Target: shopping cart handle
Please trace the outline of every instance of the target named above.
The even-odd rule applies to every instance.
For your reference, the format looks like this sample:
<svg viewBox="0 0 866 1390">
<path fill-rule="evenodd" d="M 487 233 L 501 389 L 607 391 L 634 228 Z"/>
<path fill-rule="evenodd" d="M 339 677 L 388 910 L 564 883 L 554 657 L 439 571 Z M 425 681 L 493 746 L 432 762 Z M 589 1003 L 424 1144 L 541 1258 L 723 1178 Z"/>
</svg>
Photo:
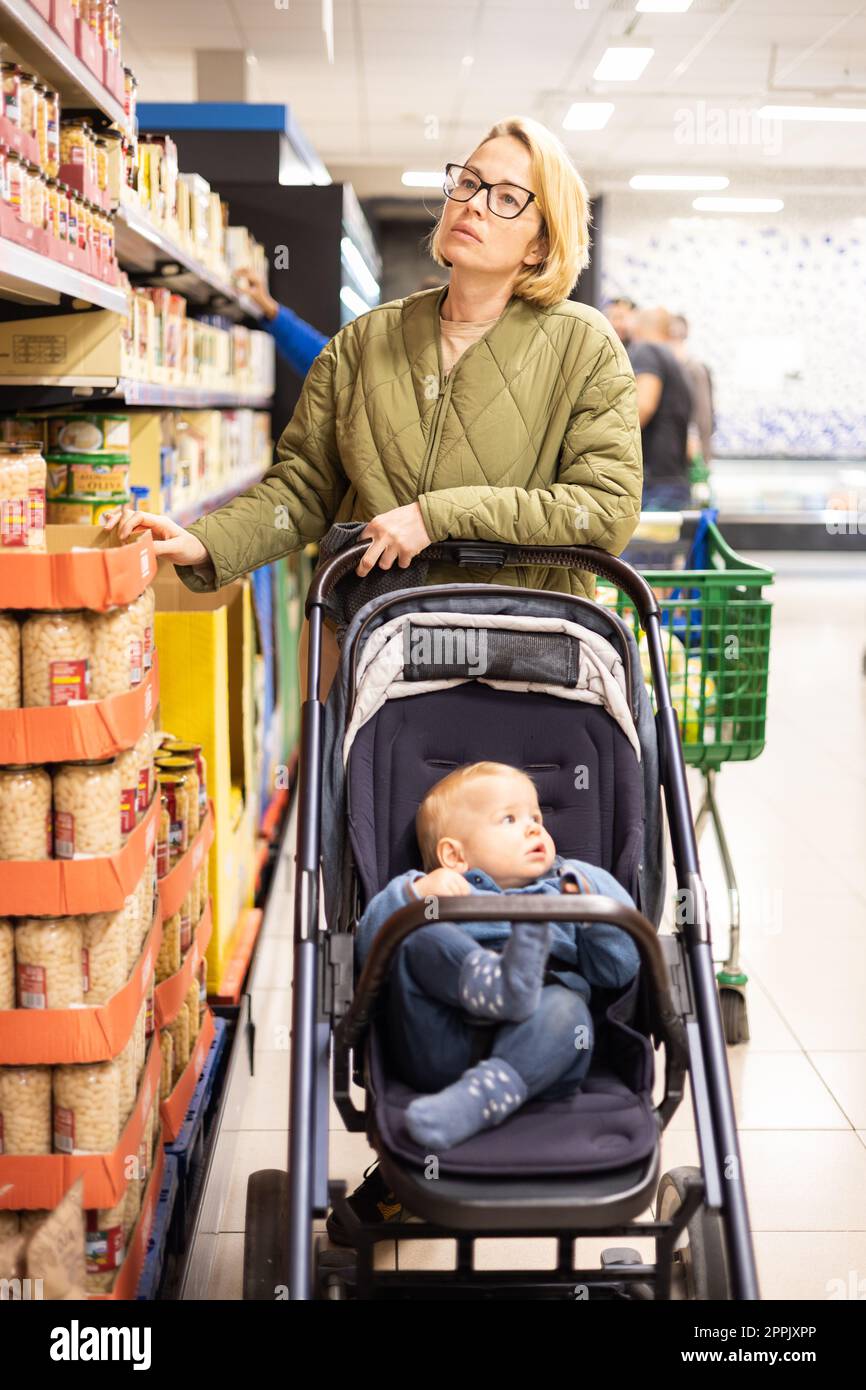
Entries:
<svg viewBox="0 0 866 1390">
<path fill-rule="evenodd" d="M 597 547 L 589 546 L 528 546 L 481 540 L 467 541 L 446 541 L 434 543 L 419 553 L 415 560 L 438 560 L 465 566 L 488 564 L 496 566 L 545 566 L 588 571 L 606 580 L 625 593 L 634 605 L 643 626 L 646 618 L 659 612 L 655 594 L 645 579 L 625 561 Z M 321 605 L 336 585 L 354 569 L 367 549 L 370 541 L 348 547 L 318 569 L 313 576 L 306 602 L 307 616 L 313 606 Z"/>
</svg>

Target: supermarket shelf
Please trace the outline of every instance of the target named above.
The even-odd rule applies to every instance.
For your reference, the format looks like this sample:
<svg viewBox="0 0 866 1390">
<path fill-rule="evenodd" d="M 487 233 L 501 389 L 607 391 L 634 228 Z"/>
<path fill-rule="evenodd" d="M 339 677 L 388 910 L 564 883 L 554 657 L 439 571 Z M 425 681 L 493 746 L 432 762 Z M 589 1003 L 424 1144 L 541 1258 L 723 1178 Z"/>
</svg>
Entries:
<svg viewBox="0 0 866 1390">
<path fill-rule="evenodd" d="M 262 472 L 256 472 L 247 478 L 235 482 L 232 487 L 222 492 L 202 499 L 187 507 L 176 510 L 170 510 L 168 514 L 178 525 L 185 527 L 203 515 L 227 503 L 246 489 L 261 480 Z"/>
<path fill-rule="evenodd" d="M 0 238 L 0 295 L 18 300 L 57 304 L 62 294 L 120 314 L 126 314 L 126 294 L 122 289 L 105 283 L 9 240 Z M 0 22 L 2 22 L 3 0 L 0 0 Z"/>
<path fill-rule="evenodd" d="M 124 132 L 129 133 L 123 107 L 33 7 L 27 0 L 0 0 L 0 24 L 4 40 L 27 65 L 31 66 L 60 92 L 62 104 L 66 107 L 96 107 Z"/>
<path fill-rule="evenodd" d="M 240 294 L 226 281 L 155 227 L 143 213 L 132 206 L 124 205 L 119 208 L 115 219 L 117 254 L 121 265 L 130 272 L 158 276 L 168 279 L 172 288 L 198 303 L 208 303 L 215 295 L 226 300 L 225 306 L 219 306 L 219 312 L 241 314 L 260 320 L 262 312 L 252 300 Z M 162 274 L 161 267 L 167 262 L 178 267 L 177 272 L 167 277 Z"/>
<path fill-rule="evenodd" d="M 245 396 L 234 393 L 199 387 L 171 386 L 122 378 L 113 394 L 125 400 L 127 405 L 174 406 L 195 409 L 217 408 L 238 408 L 267 409 L 272 402 L 272 395 L 255 395 Z"/>
</svg>

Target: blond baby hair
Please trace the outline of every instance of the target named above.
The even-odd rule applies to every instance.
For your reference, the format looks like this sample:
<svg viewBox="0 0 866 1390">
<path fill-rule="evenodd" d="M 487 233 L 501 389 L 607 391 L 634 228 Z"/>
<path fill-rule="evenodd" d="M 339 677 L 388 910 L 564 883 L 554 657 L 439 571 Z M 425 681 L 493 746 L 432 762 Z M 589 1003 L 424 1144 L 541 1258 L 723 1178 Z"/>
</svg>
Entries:
<svg viewBox="0 0 866 1390">
<path fill-rule="evenodd" d="M 535 790 L 535 785 L 529 777 L 519 769 L 507 764 L 490 761 L 481 761 L 476 763 L 462 765 L 437 782 L 423 798 L 416 815 L 416 834 L 425 872 L 430 872 L 438 867 L 437 848 L 439 841 L 447 832 L 449 814 L 461 793 L 470 783 L 489 776 L 515 775 L 524 777 Z"/>
</svg>

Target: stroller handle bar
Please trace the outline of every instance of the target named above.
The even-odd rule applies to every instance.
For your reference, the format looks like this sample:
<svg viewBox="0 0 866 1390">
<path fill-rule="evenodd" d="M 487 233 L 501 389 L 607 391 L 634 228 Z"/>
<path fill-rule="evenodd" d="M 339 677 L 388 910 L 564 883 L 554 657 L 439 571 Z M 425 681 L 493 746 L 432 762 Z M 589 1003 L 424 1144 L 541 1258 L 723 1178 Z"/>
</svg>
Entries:
<svg viewBox="0 0 866 1390">
<path fill-rule="evenodd" d="M 525 546 L 484 540 L 458 541 L 435 542 L 419 553 L 418 559 L 443 561 L 465 566 L 489 565 L 495 567 L 539 565 L 588 571 L 609 581 L 625 593 L 634 605 L 644 628 L 649 617 L 659 612 L 656 596 L 647 581 L 625 561 L 595 546 Z M 308 618 L 312 607 L 321 606 L 338 583 L 354 569 L 371 542 L 367 540 L 349 547 L 321 566 L 314 575 L 306 598 L 305 613 Z"/>
<path fill-rule="evenodd" d="M 437 897 L 437 921 L 468 923 L 488 921 L 528 922 L 559 921 L 578 923 L 604 923 L 621 927 L 635 941 L 643 968 L 651 984 L 651 1006 L 655 1015 L 654 1030 L 674 1055 L 684 1060 L 686 1052 L 685 1034 L 671 996 L 665 961 L 654 927 L 640 911 L 605 895 L 528 895 L 504 901 L 500 894 Z M 392 957 L 403 940 L 429 921 L 426 901 L 420 899 L 396 910 L 375 936 L 348 1010 L 337 1026 L 334 1040 L 341 1046 L 354 1047 L 368 1026 L 376 999 L 386 980 Z"/>
</svg>

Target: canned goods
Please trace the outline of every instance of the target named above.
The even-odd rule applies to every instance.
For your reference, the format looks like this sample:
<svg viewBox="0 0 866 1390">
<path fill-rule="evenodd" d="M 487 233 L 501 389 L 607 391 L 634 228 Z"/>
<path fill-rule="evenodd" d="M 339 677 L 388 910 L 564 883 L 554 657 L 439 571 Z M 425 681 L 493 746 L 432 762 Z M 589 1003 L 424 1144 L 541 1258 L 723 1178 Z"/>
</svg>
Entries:
<svg viewBox="0 0 866 1390">
<path fill-rule="evenodd" d="M 199 806 L 200 820 L 204 818 L 207 808 L 207 794 L 206 761 L 200 745 L 175 739 L 168 739 L 161 745 L 160 753 L 175 756 L 185 756 L 194 758 L 199 782 Z"/>
</svg>

